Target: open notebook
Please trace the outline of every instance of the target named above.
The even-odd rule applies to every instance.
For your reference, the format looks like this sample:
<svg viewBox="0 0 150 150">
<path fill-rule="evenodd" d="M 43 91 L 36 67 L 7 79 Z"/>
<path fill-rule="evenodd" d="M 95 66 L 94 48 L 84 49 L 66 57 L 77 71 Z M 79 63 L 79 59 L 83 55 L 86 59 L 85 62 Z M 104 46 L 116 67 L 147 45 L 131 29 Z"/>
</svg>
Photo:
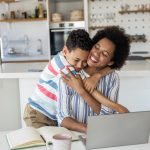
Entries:
<svg viewBox="0 0 150 150">
<path fill-rule="evenodd" d="M 52 142 L 52 136 L 59 133 L 66 133 L 71 135 L 73 141 L 78 140 L 78 136 L 76 132 L 68 130 L 68 129 L 62 127 L 46 126 L 44 127 L 43 127 L 36 129 L 32 127 L 28 127 L 19 129 L 11 132 L 6 135 L 10 148 L 11 149 L 17 149 L 31 147 L 38 146 L 42 146 L 47 144 L 45 143 L 51 144 Z"/>
</svg>

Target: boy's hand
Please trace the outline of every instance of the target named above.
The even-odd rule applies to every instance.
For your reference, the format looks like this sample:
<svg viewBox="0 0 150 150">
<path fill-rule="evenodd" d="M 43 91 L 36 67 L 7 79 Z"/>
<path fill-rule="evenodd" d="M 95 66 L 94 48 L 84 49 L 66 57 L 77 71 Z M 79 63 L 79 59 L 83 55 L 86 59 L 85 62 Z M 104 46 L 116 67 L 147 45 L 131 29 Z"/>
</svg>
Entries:
<svg viewBox="0 0 150 150">
<path fill-rule="evenodd" d="M 84 78 L 84 83 L 85 89 L 91 93 L 95 90 L 96 87 L 98 82 L 100 79 L 101 78 L 106 75 L 112 72 L 114 70 L 109 67 L 105 67 L 105 68 L 96 73 L 90 77 L 89 77 L 85 79 Z"/>
<path fill-rule="evenodd" d="M 94 74 L 94 75 L 85 79 L 84 79 L 83 83 L 84 81 L 84 85 L 85 89 L 91 93 L 93 93 L 93 92 L 95 89 L 99 80 L 100 79 L 95 76 L 98 76 Z"/>
<path fill-rule="evenodd" d="M 84 85 L 81 77 L 78 73 L 76 76 L 73 75 L 69 68 L 67 68 L 68 72 L 69 72 L 69 76 L 65 74 L 62 72 L 61 71 L 62 80 L 69 86 L 75 90 L 78 94 L 82 94 L 82 93 L 84 90 Z"/>
</svg>

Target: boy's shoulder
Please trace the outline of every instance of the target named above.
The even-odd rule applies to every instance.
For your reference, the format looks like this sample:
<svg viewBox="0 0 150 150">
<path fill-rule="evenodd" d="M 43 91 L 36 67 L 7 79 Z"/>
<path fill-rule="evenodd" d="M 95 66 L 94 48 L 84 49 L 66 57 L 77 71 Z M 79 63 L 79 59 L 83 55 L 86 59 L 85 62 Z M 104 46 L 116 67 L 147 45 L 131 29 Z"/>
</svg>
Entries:
<svg viewBox="0 0 150 150">
<path fill-rule="evenodd" d="M 68 74 L 67 68 L 68 68 L 73 72 L 71 73 L 75 74 L 75 69 L 69 64 L 64 56 L 60 51 L 58 54 L 54 56 L 50 62 L 48 64 L 46 68 L 46 70 L 47 70 L 54 73 L 56 75 L 60 74 L 60 72 L 65 72 L 63 73 Z"/>
</svg>

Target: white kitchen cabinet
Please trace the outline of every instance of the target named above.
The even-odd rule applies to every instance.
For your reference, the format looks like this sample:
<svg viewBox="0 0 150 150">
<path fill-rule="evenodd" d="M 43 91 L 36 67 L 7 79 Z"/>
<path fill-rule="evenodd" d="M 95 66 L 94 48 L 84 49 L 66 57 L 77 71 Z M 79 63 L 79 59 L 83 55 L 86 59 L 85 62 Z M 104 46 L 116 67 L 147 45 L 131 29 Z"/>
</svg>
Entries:
<svg viewBox="0 0 150 150">
<path fill-rule="evenodd" d="M 38 81 L 38 78 L 34 77 L 36 78 L 32 78 L 28 79 L 24 78 L 19 79 L 19 83 L 20 95 L 20 100 L 21 116 L 21 123 L 22 127 L 25 127 L 25 124 L 23 120 L 23 115 L 25 106 L 28 102 L 28 98 L 32 95 L 35 89 L 37 81 Z"/>
<path fill-rule="evenodd" d="M 20 104 L 19 92 L 18 79 L 0 79 L 0 112 L 0 131 L 7 130 L 13 130 L 17 129 L 21 127 L 21 120 L 20 111 L 20 107 L 18 107 Z"/>
<path fill-rule="evenodd" d="M 120 79 L 120 90 L 119 103 L 122 104 L 128 108 L 131 112 L 140 111 L 145 111 L 150 110 L 150 76 L 144 76 L 146 75 L 141 76 L 137 76 L 138 74 L 133 75 L 135 76 L 121 76 Z"/>
</svg>

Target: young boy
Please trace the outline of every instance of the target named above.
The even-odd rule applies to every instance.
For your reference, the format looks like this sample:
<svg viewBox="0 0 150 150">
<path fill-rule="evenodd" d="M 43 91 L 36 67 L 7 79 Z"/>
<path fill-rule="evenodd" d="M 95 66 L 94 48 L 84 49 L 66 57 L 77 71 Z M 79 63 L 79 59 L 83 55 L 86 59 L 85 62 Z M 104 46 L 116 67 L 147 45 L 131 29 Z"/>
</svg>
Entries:
<svg viewBox="0 0 150 150">
<path fill-rule="evenodd" d="M 68 73 L 66 71 L 66 66 L 70 66 L 70 70 L 74 73 L 79 71 L 87 65 L 87 59 L 90 51 L 92 47 L 92 42 L 88 34 L 85 30 L 79 29 L 71 32 L 67 39 L 66 44 L 60 53 L 55 56 L 48 65 L 47 65 L 42 73 L 38 83 L 37 84 L 35 91 L 32 96 L 28 99 L 29 103 L 26 106 L 24 113 L 24 120 L 27 126 L 32 126 L 37 128 L 43 126 L 48 126 L 57 125 L 56 117 L 56 113 L 57 97 L 56 93 L 58 89 L 58 80 L 61 76 L 60 77 L 60 72 Z"/>
</svg>

